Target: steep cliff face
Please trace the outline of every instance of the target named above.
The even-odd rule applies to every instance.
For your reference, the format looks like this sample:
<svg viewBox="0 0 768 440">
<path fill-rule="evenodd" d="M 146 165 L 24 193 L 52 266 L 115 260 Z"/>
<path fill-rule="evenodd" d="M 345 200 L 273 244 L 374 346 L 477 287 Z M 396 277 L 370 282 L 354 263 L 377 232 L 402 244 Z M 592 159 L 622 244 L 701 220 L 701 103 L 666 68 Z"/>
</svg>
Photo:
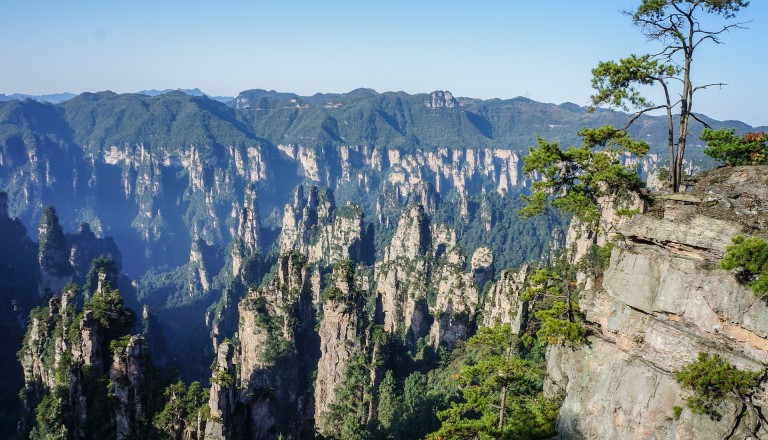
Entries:
<svg viewBox="0 0 768 440">
<path fill-rule="evenodd" d="M 528 317 L 528 304 L 520 299 L 520 295 L 526 287 L 526 281 L 530 271 L 530 267 L 526 265 L 516 272 L 510 269 L 502 271 L 499 279 L 491 284 L 484 299 L 483 316 L 482 326 L 491 327 L 498 324 L 510 324 L 514 333 L 519 334 Z"/>
<path fill-rule="evenodd" d="M 257 192 L 254 185 L 248 185 L 245 190 L 244 205 L 240 211 L 238 217 L 238 224 L 237 235 L 233 238 L 232 263 L 232 274 L 235 278 L 239 275 L 243 262 L 255 257 L 261 250 L 262 243 L 261 234 L 261 224 L 257 198 Z"/>
<path fill-rule="evenodd" d="M 302 356 L 307 355 L 305 343 L 314 326 L 313 297 L 310 270 L 305 257 L 292 251 L 280 257 L 273 278 L 257 289 L 251 290 L 238 306 L 240 320 L 238 328 L 239 348 L 225 341 L 219 347 L 216 369 L 213 374 L 210 407 L 214 422 L 208 429 L 213 438 L 277 438 L 281 435 L 297 438 L 304 429 L 312 429 L 311 416 L 305 421 L 303 408 L 311 405 L 311 392 L 307 393 L 308 368 Z"/>
<path fill-rule="evenodd" d="M 141 432 L 141 419 L 149 413 L 149 367 L 147 350 L 145 346 L 144 339 L 140 336 L 131 336 L 124 347 L 118 346 L 114 348 L 112 363 L 109 371 L 109 375 L 115 400 L 115 420 L 117 439 L 129 438 L 133 434 Z"/>
<path fill-rule="evenodd" d="M 574 263 L 580 260 L 587 252 L 592 245 L 604 246 L 608 243 L 619 233 L 621 226 L 627 222 L 634 214 L 643 213 L 647 211 L 647 200 L 635 194 L 627 194 L 622 196 L 614 196 L 601 198 L 598 202 L 601 210 L 601 216 L 596 228 L 590 227 L 576 220 L 570 223 L 566 236 L 566 244 L 569 260 Z"/>
<path fill-rule="evenodd" d="M 380 300 L 384 329 L 391 333 L 401 333 L 413 347 L 419 339 L 427 337 L 436 346 L 445 344 L 451 347 L 459 340 L 465 339 L 472 328 L 480 299 L 474 274 L 465 272 L 466 258 L 457 241 L 456 232 L 443 224 L 431 224 L 422 205 L 413 205 L 403 212 L 389 247 L 385 249 L 383 261 L 375 264 L 375 289 Z M 489 258 L 477 256 L 477 262 Z M 487 249 L 482 248 L 478 254 L 487 253 Z M 481 272 L 488 269 L 487 264 Z"/>
<path fill-rule="evenodd" d="M 366 300 L 355 284 L 352 262 L 347 262 L 336 265 L 332 274 L 332 284 L 322 292 L 322 319 L 319 326 L 318 333 L 320 340 L 320 358 L 317 365 L 317 375 L 314 393 L 315 403 L 315 423 L 320 433 L 326 433 L 333 428 L 327 426 L 327 416 L 332 404 L 337 403 L 337 392 L 346 374 L 352 357 L 361 352 L 366 343 L 365 334 L 367 323 L 364 307 Z"/>
<path fill-rule="evenodd" d="M 366 238 L 362 210 L 356 205 L 350 203 L 340 208 L 336 208 L 332 192 L 326 188 L 320 189 L 312 185 L 305 196 L 304 187 L 300 185 L 295 192 L 293 202 L 285 205 L 280 238 L 280 252 L 298 251 L 307 256 L 310 263 L 318 263 L 329 265 L 345 260 L 362 261 L 366 250 L 372 256 L 372 249 L 364 249 Z"/>
<path fill-rule="evenodd" d="M 376 291 L 381 299 L 385 330 L 391 333 L 403 333 L 414 343 L 428 332 L 430 323 L 424 322 L 428 318 L 426 290 L 428 279 L 428 264 L 427 253 L 431 244 L 429 223 L 421 205 L 416 205 L 403 212 L 390 246 L 386 249 L 384 261 L 377 263 L 375 270 L 376 276 Z"/>
<path fill-rule="evenodd" d="M 471 269 L 474 276 L 474 280 L 477 287 L 482 290 L 486 283 L 494 278 L 495 271 L 494 262 L 494 255 L 492 250 L 487 247 L 479 247 L 473 254 L 471 260 Z"/>
<path fill-rule="evenodd" d="M 211 387 L 209 397 L 209 409 L 211 417 L 205 428 L 205 439 L 216 440 L 225 440 L 234 435 L 233 428 L 236 416 L 235 407 L 237 403 L 235 395 L 236 385 L 235 379 L 237 375 L 236 368 L 236 348 L 229 340 L 219 344 L 211 381 Z"/>
<path fill-rule="evenodd" d="M 43 298 L 51 292 L 60 292 L 68 282 L 72 281 L 72 268 L 70 264 L 64 234 L 54 207 L 47 207 L 43 212 L 38 229 L 39 241 L 39 249 L 38 259 L 41 274 L 40 297 Z"/>
<path fill-rule="evenodd" d="M 22 348 L 18 355 L 24 370 L 25 384 L 21 394 L 25 411 L 20 427 L 20 434 L 27 435 L 32 429 L 38 435 L 67 431 L 73 439 L 87 439 L 107 436 L 123 438 L 140 435 L 147 428 L 150 400 L 149 363 L 143 338 L 139 336 L 128 336 L 136 318 L 131 311 L 124 308 L 119 293 L 107 285 L 102 285 L 85 304 L 81 312 L 77 304 L 80 294 L 74 285 L 69 285 L 59 297 L 51 298 L 47 307 L 33 310 Z M 112 390 L 114 401 L 107 394 L 108 386 Z"/>
<path fill-rule="evenodd" d="M 618 228 L 621 239 L 617 240 L 602 283 L 597 283 L 583 295 L 582 304 L 588 320 L 599 330 L 581 350 L 551 347 L 548 354 L 549 394 L 565 396 L 558 423 L 558 431 L 563 438 L 705 438 L 748 438 L 747 421 L 740 419 L 741 405 L 726 405 L 719 421 L 684 410 L 678 419 L 673 415 L 672 406 L 684 406 L 685 393 L 675 381 L 673 372 L 696 359 L 699 352 L 716 353 L 741 369 L 763 370 L 768 362 L 768 306 L 737 280 L 734 274 L 719 268 L 719 262 L 736 234 L 764 234 L 768 213 L 767 167 L 737 167 L 714 170 L 701 176 L 691 192 L 657 197 L 655 215 L 637 215 Z M 759 405 L 766 401 L 762 389 L 755 398 Z M 764 427 L 760 435 L 768 435 Z"/>
</svg>

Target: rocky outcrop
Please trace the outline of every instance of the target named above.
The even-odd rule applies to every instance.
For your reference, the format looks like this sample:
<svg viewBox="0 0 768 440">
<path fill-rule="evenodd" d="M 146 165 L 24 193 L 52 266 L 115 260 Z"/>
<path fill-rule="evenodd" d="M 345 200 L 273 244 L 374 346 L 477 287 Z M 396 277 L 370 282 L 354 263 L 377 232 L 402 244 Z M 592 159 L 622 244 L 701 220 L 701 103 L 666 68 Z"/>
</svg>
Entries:
<svg viewBox="0 0 768 440">
<path fill-rule="evenodd" d="M 572 221 L 566 234 L 566 243 L 569 261 L 573 263 L 577 262 L 586 254 L 592 245 L 603 246 L 615 237 L 621 226 L 636 214 L 643 213 L 647 210 L 647 201 L 643 198 L 636 194 L 627 194 L 620 196 L 607 196 L 598 200 L 601 212 L 601 217 L 596 227 L 584 224 L 576 220 Z"/>
<path fill-rule="evenodd" d="M 300 185 L 295 192 L 294 203 L 285 205 L 280 240 L 281 252 L 297 251 L 307 256 L 310 263 L 320 263 L 329 265 L 348 259 L 361 261 L 364 254 L 364 235 L 363 212 L 359 207 L 351 203 L 337 209 L 331 192 L 327 189 L 321 190 L 314 186 L 310 187 L 308 196 L 304 195 L 304 187 Z"/>
<path fill-rule="evenodd" d="M 421 206 L 417 204 L 403 213 L 390 245 L 385 251 L 384 260 L 376 264 L 376 291 L 381 300 L 385 330 L 392 333 L 401 332 L 406 335 L 414 342 L 419 338 L 425 336 L 430 324 L 425 322 L 427 316 L 426 290 L 428 279 L 428 260 L 427 255 L 431 242 L 429 222 Z"/>
<path fill-rule="evenodd" d="M 491 284 L 484 299 L 482 326 L 491 327 L 498 324 L 507 324 L 511 325 L 513 332 L 517 334 L 521 333 L 528 318 L 529 311 L 527 302 L 521 300 L 520 296 L 526 286 L 526 281 L 530 271 L 529 266 L 525 265 L 516 272 L 510 269 L 502 271 L 499 279 Z"/>
<path fill-rule="evenodd" d="M 147 350 L 142 336 L 131 336 L 125 347 L 119 346 L 115 347 L 109 375 L 115 400 L 115 420 L 117 439 L 129 438 L 134 433 L 140 432 L 142 418 L 147 417 L 150 397 Z"/>
<path fill-rule="evenodd" d="M 75 315 L 75 307 L 77 292 L 73 289 L 66 289 L 59 298 L 51 298 L 48 302 L 48 307 L 44 309 L 38 314 L 33 314 L 30 318 L 24 345 L 18 355 L 24 371 L 25 383 L 25 393 L 30 396 L 32 401 L 37 401 L 45 390 L 55 387 L 55 369 L 61 360 L 65 351 L 72 351 L 81 358 L 85 357 L 83 353 L 93 354 L 94 349 L 90 346 L 94 339 L 90 334 L 78 341 L 70 341 L 68 334 L 64 334 L 63 330 L 69 327 Z M 62 335 L 58 337 L 54 334 L 57 327 L 62 328 Z M 81 329 L 86 319 L 82 319 L 80 325 Z"/>
<path fill-rule="evenodd" d="M 312 303 L 313 296 L 310 269 L 304 256 L 294 251 L 280 256 L 274 277 L 264 282 L 262 286 L 249 292 L 238 306 L 240 319 L 238 329 L 239 346 L 235 354 L 231 353 L 231 344 L 224 342 L 219 347 L 218 372 L 214 372 L 212 382 L 220 382 L 211 392 L 210 410 L 222 421 L 211 425 L 210 431 L 220 438 L 277 438 L 282 435 L 297 437 L 311 420 L 305 420 L 302 409 L 308 405 L 304 378 L 308 376 L 307 366 L 300 362 L 304 353 L 304 338 L 308 338 L 314 326 Z M 243 408 L 241 413 L 235 412 L 235 407 Z"/>
<path fill-rule="evenodd" d="M 453 96 L 450 91 L 433 91 L 425 101 L 425 106 L 430 109 L 449 108 L 453 108 L 458 106 L 457 102 Z"/>
<path fill-rule="evenodd" d="M 576 350 L 552 347 L 548 353 L 549 380 L 546 389 L 550 396 L 565 396 L 558 423 L 558 432 L 564 438 L 700 438 L 751 437 L 740 417 L 741 404 L 723 407 L 721 421 L 684 410 L 680 418 L 673 417 L 672 406 L 684 406 L 685 393 L 675 381 L 673 372 L 696 359 L 699 352 L 716 353 L 741 369 L 763 370 L 768 362 L 768 306 L 737 280 L 733 274 L 719 268 L 719 262 L 733 236 L 740 233 L 763 233 L 768 205 L 767 167 L 738 167 L 716 170 L 702 175 L 691 193 L 658 197 L 657 202 L 663 209 L 627 220 L 618 230 L 623 238 L 617 241 L 601 285 L 595 285 L 583 294 L 581 305 L 589 322 L 598 330 L 586 347 Z M 755 399 L 764 403 L 766 398 L 761 391 Z M 761 436 L 768 435 L 764 427 Z"/>
<path fill-rule="evenodd" d="M 471 268 L 474 278 L 475 283 L 478 289 L 482 290 L 486 283 L 487 282 L 493 279 L 495 272 L 493 251 L 487 247 L 479 247 L 474 252 L 471 259 Z"/>
<path fill-rule="evenodd" d="M 365 299 L 355 284 L 353 263 L 348 261 L 336 265 L 332 274 L 332 284 L 322 293 L 322 318 L 318 331 L 320 342 L 320 357 L 317 367 L 317 375 L 315 389 L 315 423 L 320 433 L 327 433 L 330 428 L 326 426 L 327 415 L 331 407 L 336 401 L 337 392 L 345 376 L 352 357 L 362 352 L 365 345 L 366 317 L 364 309 Z"/>
<path fill-rule="evenodd" d="M 226 341 L 219 344 L 211 381 L 211 388 L 209 394 L 209 407 L 211 417 L 205 428 L 205 439 L 212 440 L 225 440 L 234 435 L 233 430 L 236 400 L 235 394 L 236 390 L 236 348 L 231 342 Z"/>
<path fill-rule="evenodd" d="M 237 234 L 233 239 L 232 262 L 232 275 L 236 278 L 239 274 L 244 261 L 252 258 L 261 251 L 261 224 L 257 198 L 257 192 L 255 186 L 251 184 L 245 188 L 244 205 L 238 215 L 238 225 Z"/>
<path fill-rule="evenodd" d="M 200 239 L 193 239 L 189 259 L 189 263 L 192 276 L 192 280 L 188 288 L 188 296 L 193 296 L 197 286 L 201 288 L 204 293 L 209 291 L 212 280 L 212 276 L 207 268 L 203 254 L 203 250 L 206 246 L 205 241 Z"/>
<path fill-rule="evenodd" d="M 44 209 L 38 228 L 39 240 L 39 248 L 38 261 L 40 268 L 41 280 L 39 290 L 40 298 L 60 292 L 72 279 L 72 268 L 70 264 L 64 234 L 54 207 L 49 206 Z"/>
<path fill-rule="evenodd" d="M 436 274 L 436 281 L 437 293 L 434 307 L 432 309 L 434 320 L 430 334 L 430 338 L 435 346 L 444 345 L 451 349 L 460 341 L 467 339 L 473 329 L 473 324 L 479 301 L 479 291 L 474 282 L 474 277 L 472 273 L 463 272 L 464 262 L 463 257 L 458 264 L 441 264 Z"/>
<path fill-rule="evenodd" d="M 375 264 L 375 289 L 381 305 L 384 329 L 392 333 L 402 333 L 412 347 L 419 339 L 427 337 L 437 346 L 443 344 L 453 347 L 456 342 L 467 337 L 472 328 L 479 301 L 479 290 L 476 286 L 473 273 L 464 272 L 466 257 L 457 242 L 456 232 L 444 225 L 431 223 L 421 205 L 413 205 L 403 212 L 389 247 L 385 249 L 383 261 Z"/>
<path fill-rule="evenodd" d="M 25 411 L 20 427 L 20 435 L 27 435 L 34 424 L 41 430 L 67 430 L 73 439 L 89 438 L 93 435 L 114 435 L 118 438 L 132 438 L 145 430 L 151 398 L 150 366 L 143 337 L 127 335 L 133 324 L 134 315 L 123 307 L 119 294 L 108 286 L 102 286 L 86 304 L 85 310 L 78 312 L 79 291 L 71 284 L 57 297 L 50 298 L 47 308 L 33 310 L 23 345 L 18 355 L 24 370 L 25 385 L 21 393 Z M 67 406 L 58 406 L 54 411 L 61 413 L 61 421 L 51 421 L 61 425 L 39 426 L 42 422 L 34 417 L 35 408 L 47 398 L 57 402 L 67 402 Z M 108 387 L 112 392 L 115 406 L 106 406 Z"/>
<path fill-rule="evenodd" d="M 189 256 L 189 261 L 186 266 L 188 277 L 185 287 L 187 301 L 193 300 L 204 296 L 211 292 L 214 287 L 214 277 L 220 272 L 224 262 L 217 257 L 218 246 L 209 244 L 205 239 L 197 238 L 192 241 Z"/>
</svg>

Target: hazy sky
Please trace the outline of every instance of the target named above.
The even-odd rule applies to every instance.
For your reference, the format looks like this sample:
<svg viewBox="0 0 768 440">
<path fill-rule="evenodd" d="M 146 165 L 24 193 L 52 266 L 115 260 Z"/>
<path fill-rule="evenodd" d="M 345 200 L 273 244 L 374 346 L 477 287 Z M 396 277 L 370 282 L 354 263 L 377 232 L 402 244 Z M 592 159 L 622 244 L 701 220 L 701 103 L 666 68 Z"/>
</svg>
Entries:
<svg viewBox="0 0 768 440">
<path fill-rule="evenodd" d="M 456 95 L 482 98 L 526 96 L 542 102 L 586 104 L 590 93 L 590 70 L 600 61 L 655 50 L 618 11 L 636 6 L 640 0 L 454 1 L 450 0 L 324 1 L 297 0 L 204 2 L 188 0 L 78 1 L 0 0 L 0 60 L 0 92 L 37 94 L 109 90 L 125 93 L 144 89 L 199 88 L 208 94 L 233 96 L 242 90 L 259 88 L 304 94 L 347 91 L 360 87 L 416 93 L 447 89 Z M 768 0 L 755 0 L 738 18 L 752 21 L 747 30 L 737 30 L 724 36 L 725 45 L 702 47 L 695 66 L 695 81 L 728 83 L 729 87 L 702 93 L 695 104 L 698 111 L 718 119 L 739 119 L 754 125 L 768 125 L 768 83 L 764 79 L 768 74 Z"/>
</svg>

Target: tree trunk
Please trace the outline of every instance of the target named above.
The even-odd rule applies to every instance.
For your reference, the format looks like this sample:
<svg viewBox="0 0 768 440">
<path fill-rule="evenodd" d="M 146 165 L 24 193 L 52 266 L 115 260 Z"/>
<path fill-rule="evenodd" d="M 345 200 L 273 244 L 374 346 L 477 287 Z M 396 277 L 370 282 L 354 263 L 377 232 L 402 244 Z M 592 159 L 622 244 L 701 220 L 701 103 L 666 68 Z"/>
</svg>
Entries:
<svg viewBox="0 0 768 440">
<path fill-rule="evenodd" d="M 666 84 L 663 80 L 659 80 L 664 91 L 666 101 L 667 123 L 668 144 L 669 150 L 669 187 L 674 189 L 677 178 L 677 164 L 678 162 L 676 156 L 674 138 L 674 130 L 673 121 L 672 106 L 668 88 Z"/>
<path fill-rule="evenodd" d="M 503 428 L 505 416 L 505 409 L 507 390 L 507 386 L 506 381 L 504 385 L 503 384 L 500 406 L 499 415 L 498 430 L 500 434 Z"/>
<path fill-rule="evenodd" d="M 687 38 L 687 41 L 682 41 L 682 48 L 685 58 L 683 72 L 683 89 L 681 93 L 679 132 L 677 148 L 676 179 L 673 191 L 679 192 L 682 179 L 682 169 L 688 131 L 688 127 L 692 105 L 693 90 L 691 80 L 691 68 L 693 53 L 695 46 L 693 40 L 694 24 L 690 15 L 687 15 L 690 25 Z"/>
</svg>

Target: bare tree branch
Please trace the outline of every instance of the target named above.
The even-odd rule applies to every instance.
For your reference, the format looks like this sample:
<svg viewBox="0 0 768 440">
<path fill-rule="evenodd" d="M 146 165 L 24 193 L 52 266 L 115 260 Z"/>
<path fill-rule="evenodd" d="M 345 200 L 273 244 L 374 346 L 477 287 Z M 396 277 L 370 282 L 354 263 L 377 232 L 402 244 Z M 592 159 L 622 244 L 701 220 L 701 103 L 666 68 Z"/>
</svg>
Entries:
<svg viewBox="0 0 768 440">
<path fill-rule="evenodd" d="M 690 113 L 690 116 L 694 119 L 702 124 L 706 128 L 711 128 L 711 126 L 698 117 L 696 114 L 692 113 Z"/>
<path fill-rule="evenodd" d="M 723 83 L 710 83 L 712 84 L 708 84 L 695 87 L 692 91 L 692 93 L 695 92 L 700 89 L 706 89 L 713 86 L 718 86 L 723 87 L 721 86 L 726 86 L 729 84 Z"/>
<path fill-rule="evenodd" d="M 633 114 L 624 128 L 621 129 L 621 131 L 626 131 L 639 117 L 648 112 L 665 108 L 668 106 L 666 105 L 658 105 L 653 107 L 652 107 L 641 110 Z"/>
</svg>

